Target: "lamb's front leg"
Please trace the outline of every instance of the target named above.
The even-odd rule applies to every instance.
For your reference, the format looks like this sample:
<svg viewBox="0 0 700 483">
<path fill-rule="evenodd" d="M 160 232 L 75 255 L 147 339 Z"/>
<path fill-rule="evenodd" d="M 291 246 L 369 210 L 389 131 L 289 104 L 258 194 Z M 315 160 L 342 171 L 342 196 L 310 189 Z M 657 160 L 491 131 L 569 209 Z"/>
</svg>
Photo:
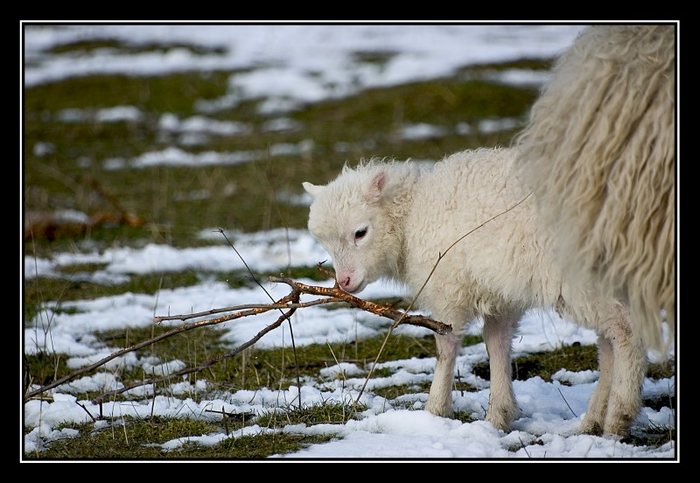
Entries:
<svg viewBox="0 0 700 483">
<path fill-rule="evenodd" d="M 511 352 L 512 337 L 521 315 L 518 311 L 504 315 L 490 315 L 484 317 L 485 321 L 483 335 L 489 357 L 490 373 L 490 393 L 488 413 L 486 419 L 499 429 L 507 430 L 510 424 L 519 414 L 512 385 Z"/>
<path fill-rule="evenodd" d="M 436 335 L 437 359 L 432 383 L 426 408 L 431 413 L 439 416 L 450 417 L 453 413 L 452 390 L 454 375 L 454 369 L 456 357 L 462 341 L 461 336 L 453 334 L 448 334 L 444 335 Z"/>
</svg>

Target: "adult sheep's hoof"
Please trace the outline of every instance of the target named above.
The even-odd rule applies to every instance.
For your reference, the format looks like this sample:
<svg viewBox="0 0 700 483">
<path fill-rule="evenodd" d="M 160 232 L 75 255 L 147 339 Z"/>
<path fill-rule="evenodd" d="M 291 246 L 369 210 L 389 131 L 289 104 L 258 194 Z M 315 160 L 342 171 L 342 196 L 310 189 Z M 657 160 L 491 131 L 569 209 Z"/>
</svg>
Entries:
<svg viewBox="0 0 700 483">
<path fill-rule="evenodd" d="M 616 418 L 606 418 L 604 429 L 604 435 L 610 435 L 624 437 L 628 436 L 631 425 L 635 417 L 630 415 L 625 415 L 624 417 Z"/>
<path fill-rule="evenodd" d="M 444 404 L 433 404 L 431 400 L 429 399 L 426 405 L 425 409 L 432 414 L 438 416 L 447 418 L 451 418 L 454 414 L 453 408 L 451 404 L 448 405 Z"/>
<path fill-rule="evenodd" d="M 596 435 L 598 436 L 603 434 L 603 430 L 602 426 L 600 422 L 591 418 L 585 418 L 582 424 L 580 429 L 581 433 L 592 435 Z"/>
<path fill-rule="evenodd" d="M 498 409 L 490 408 L 486 417 L 486 421 L 490 422 L 496 429 L 508 431 L 513 420 L 520 416 L 520 410 L 515 406 Z"/>
</svg>

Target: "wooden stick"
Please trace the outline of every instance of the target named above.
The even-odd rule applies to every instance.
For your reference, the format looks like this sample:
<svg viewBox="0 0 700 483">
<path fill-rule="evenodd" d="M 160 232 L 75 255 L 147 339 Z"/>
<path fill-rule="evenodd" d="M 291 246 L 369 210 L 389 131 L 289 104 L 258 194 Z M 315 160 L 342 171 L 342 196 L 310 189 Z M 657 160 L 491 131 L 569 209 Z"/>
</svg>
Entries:
<svg viewBox="0 0 700 483">
<path fill-rule="evenodd" d="M 92 371 L 112 360 L 127 353 L 135 351 L 174 335 L 194 329 L 219 324 L 228 321 L 252 315 L 256 315 L 262 313 L 275 309 L 275 307 L 266 308 L 251 309 L 234 313 L 226 316 L 196 322 L 178 327 L 157 336 L 112 353 L 96 362 L 87 366 L 81 368 L 53 382 L 32 391 L 26 392 L 24 398 L 25 402 L 30 398 L 72 380 L 81 375 Z M 291 294 L 279 300 L 278 303 L 283 303 L 290 300 Z"/>
<path fill-rule="evenodd" d="M 452 327 L 424 316 L 411 315 L 391 307 L 364 300 L 343 291 L 336 285 L 332 288 L 309 285 L 288 278 L 270 277 L 271 282 L 288 284 L 292 290 L 290 294 L 270 304 L 241 305 L 191 314 L 154 317 L 154 321 L 159 322 L 166 320 L 181 320 L 235 310 L 233 313 L 212 319 L 205 319 L 180 326 L 149 339 L 114 352 L 94 363 L 83 367 L 51 383 L 25 393 L 24 401 L 70 381 L 84 374 L 91 372 L 118 357 L 145 347 L 175 335 L 198 328 L 210 326 L 245 317 L 262 314 L 271 310 L 285 311 L 276 322 L 266 327 L 254 337 L 233 351 L 216 357 L 199 366 L 185 369 L 161 378 L 153 378 L 98 397 L 96 401 L 103 401 L 105 397 L 118 394 L 143 385 L 167 380 L 173 377 L 201 371 L 220 361 L 234 356 L 244 349 L 254 344 L 263 336 L 289 318 L 297 309 L 329 303 L 345 303 L 371 313 L 394 320 L 397 325 L 404 324 L 425 327 L 439 334 L 445 334 L 451 332 Z M 300 303 L 298 298 L 302 294 L 322 296 L 327 298 Z"/>
<path fill-rule="evenodd" d="M 427 328 L 438 334 L 443 335 L 451 332 L 451 326 L 424 316 L 416 315 L 409 315 L 405 312 L 386 305 L 382 305 L 356 297 L 342 290 L 336 285 L 330 288 L 326 287 L 312 286 L 288 278 L 276 277 L 270 277 L 269 280 L 278 283 L 284 283 L 301 293 L 323 296 L 331 298 L 339 302 L 345 302 L 350 305 L 386 318 L 399 322 L 399 325 L 405 324 L 423 327 Z"/>
<path fill-rule="evenodd" d="M 96 403 L 101 402 L 110 397 L 112 397 L 137 387 L 155 383 L 155 384 L 169 380 L 176 377 L 202 371 L 225 359 L 233 357 L 244 350 L 253 345 L 262 337 L 272 330 L 278 327 L 294 313 L 298 309 L 294 308 L 282 314 L 273 324 L 271 324 L 265 327 L 252 338 L 239 346 L 230 352 L 213 357 L 204 363 L 198 366 L 184 369 L 161 377 L 140 381 L 129 386 L 100 395 L 93 401 Z"/>
</svg>

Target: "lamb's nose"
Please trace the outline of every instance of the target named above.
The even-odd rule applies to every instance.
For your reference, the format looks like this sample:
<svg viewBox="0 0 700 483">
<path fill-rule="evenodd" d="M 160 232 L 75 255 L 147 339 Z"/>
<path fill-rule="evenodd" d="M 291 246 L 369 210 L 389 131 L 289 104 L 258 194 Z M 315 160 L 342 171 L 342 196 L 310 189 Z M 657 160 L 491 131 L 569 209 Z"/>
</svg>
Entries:
<svg viewBox="0 0 700 483">
<path fill-rule="evenodd" d="M 350 285 L 351 281 L 351 278 L 349 277 L 345 277 L 341 282 L 341 286 L 346 288 Z"/>
</svg>

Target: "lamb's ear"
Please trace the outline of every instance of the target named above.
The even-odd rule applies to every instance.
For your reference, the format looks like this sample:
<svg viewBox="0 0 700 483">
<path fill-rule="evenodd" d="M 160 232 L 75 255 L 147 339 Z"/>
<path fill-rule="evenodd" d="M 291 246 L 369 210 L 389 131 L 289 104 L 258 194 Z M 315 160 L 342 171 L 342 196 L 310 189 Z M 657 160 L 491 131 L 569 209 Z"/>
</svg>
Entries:
<svg viewBox="0 0 700 483">
<path fill-rule="evenodd" d="M 302 184 L 305 191 L 311 195 L 314 199 L 320 193 L 323 187 L 322 186 L 318 186 L 308 182 L 303 182 Z"/>
<path fill-rule="evenodd" d="M 375 203 L 379 201 L 382 197 L 385 191 L 386 187 L 387 176 L 385 171 L 379 171 L 372 179 L 369 185 L 367 186 L 363 195 L 364 198 L 367 203 Z"/>
</svg>

